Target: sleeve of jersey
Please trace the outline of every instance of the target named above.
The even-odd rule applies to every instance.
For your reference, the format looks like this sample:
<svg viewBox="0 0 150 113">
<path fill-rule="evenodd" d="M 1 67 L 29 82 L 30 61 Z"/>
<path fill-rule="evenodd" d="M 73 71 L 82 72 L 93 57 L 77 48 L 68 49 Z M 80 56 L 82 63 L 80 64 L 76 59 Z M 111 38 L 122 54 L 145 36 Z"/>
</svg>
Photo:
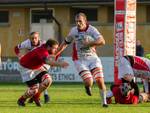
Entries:
<svg viewBox="0 0 150 113">
<path fill-rule="evenodd" d="M 24 45 L 22 43 L 20 44 L 16 46 L 15 46 L 14 50 L 16 55 L 18 55 L 20 53 L 20 49 L 25 48 L 27 47 L 24 47 Z"/>
<path fill-rule="evenodd" d="M 21 52 L 18 50 L 25 48 L 27 48 L 29 45 L 29 40 L 27 40 L 25 41 L 20 44 L 16 46 L 15 46 L 14 50 L 16 55 L 17 55 Z"/>
<path fill-rule="evenodd" d="M 20 54 L 19 53 L 19 49 L 18 46 L 15 46 L 14 50 L 16 55 Z"/>
<path fill-rule="evenodd" d="M 95 28 L 93 26 L 91 31 L 93 35 L 94 39 L 97 39 L 101 37 L 101 33 Z"/>
</svg>

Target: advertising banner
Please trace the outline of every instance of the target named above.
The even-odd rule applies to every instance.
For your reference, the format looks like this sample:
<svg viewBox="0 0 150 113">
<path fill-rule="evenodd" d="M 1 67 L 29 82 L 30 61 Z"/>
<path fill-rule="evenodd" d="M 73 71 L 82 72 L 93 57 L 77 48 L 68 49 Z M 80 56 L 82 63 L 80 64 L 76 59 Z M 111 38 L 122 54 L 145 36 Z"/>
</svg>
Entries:
<svg viewBox="0 0 150 113">
<path fill-rule="evenodd" d="M 50 76 L 51 75 L 54 82 L 82 82 L 82 80 L 77 72 L 71 57 L 60 57 L 61 60 L 64 60 L 68 62 L 69 64 L 68 68 L 65 69 L 60 67 L 51 67 L 49 71 Z M 21 81 L 21 76 L 19 72 L 19 65 L 18 60 L 17 58 L 7 57 L 8 58 L 3 58 L 0 67 L 0 80 L 4 81 L 2 82 L 8 81 L 15 82 L 15 81 L 12 80 L 20 80 L 16 82 L 22 82 Z M 112 82 L 114 81 L 113 76 L 113 64 L 114 60 L 113 57 L 102 57 L 99 59 L 101 59 L 104 71 L 104 74 L 105 82 Z"/>
</svg>

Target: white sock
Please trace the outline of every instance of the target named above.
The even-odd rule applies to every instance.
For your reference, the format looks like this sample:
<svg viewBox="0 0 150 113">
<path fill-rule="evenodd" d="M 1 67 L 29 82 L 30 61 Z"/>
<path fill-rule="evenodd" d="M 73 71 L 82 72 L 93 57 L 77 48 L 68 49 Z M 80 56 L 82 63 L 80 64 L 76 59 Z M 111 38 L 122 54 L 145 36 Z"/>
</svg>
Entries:
<svg viewBox="0 0 150 113">
<path fill-rule="evenodd" d="M 102 104 L 107 104 L 106 97 L 106 91 L 101 90 L 100 93 L 102 100 Z"/>
<path fill-rule="evenodd" d="M 48 91 L 47 88 L 44 92 L 44 95 L 48 95 Z"/>
<path fill-rule="evenodd" d="M 149 91 L 148 80 L 143 80 L 144 87 L 145 91 L 145 93 L 149 93 Z"/>
</svg>

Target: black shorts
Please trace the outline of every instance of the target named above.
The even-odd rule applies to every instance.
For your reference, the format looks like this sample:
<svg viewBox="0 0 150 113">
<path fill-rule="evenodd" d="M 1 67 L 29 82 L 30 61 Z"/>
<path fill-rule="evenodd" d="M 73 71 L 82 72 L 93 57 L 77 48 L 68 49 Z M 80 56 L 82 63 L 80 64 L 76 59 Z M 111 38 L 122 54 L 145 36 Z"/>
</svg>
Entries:
<svg viewBox="0 0 150 113">
<path fill-rule="evenodd" d="M 29 81 L 25 82 L 27 85 L 27 86 L 31 86 L 35 84 L 41 83 L 42 76 L 48 73 L 47 71 L 42 71 L 44 72 L 39 73 L 35 78 Z"/>
</svg>

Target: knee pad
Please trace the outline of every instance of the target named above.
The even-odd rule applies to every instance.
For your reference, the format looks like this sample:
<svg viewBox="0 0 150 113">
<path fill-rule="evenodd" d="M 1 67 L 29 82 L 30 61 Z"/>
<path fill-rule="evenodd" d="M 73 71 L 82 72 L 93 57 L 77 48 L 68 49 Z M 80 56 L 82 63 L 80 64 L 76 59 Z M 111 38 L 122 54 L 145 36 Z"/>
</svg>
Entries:
<svg viewBox="0 0 150 113">
<path fill-rule="evenodd" d="M 28 88 L 25 94 L 27 97 L 31 97 L 35 95 L 38 91 L 39 85 L 37 83 L 36 85 L 32 85 L 32 86 Z"/>
<path fill-rule="evenodd" d="M 79 74 L 84 81 L 88 80 L 86 79 L 91 79 L 92 77 L 91 72 L 87 70 L 83 70 L 85 71 L 81 71 Z"/>
<path fill-rule="evenodd" d="M 52 82 L 52 79 L 50 75 L 48 74 L 46 74 L 42 76 L 41 84 L 40 85 L 44 88 L 46 89 Z"/>
</svg>

